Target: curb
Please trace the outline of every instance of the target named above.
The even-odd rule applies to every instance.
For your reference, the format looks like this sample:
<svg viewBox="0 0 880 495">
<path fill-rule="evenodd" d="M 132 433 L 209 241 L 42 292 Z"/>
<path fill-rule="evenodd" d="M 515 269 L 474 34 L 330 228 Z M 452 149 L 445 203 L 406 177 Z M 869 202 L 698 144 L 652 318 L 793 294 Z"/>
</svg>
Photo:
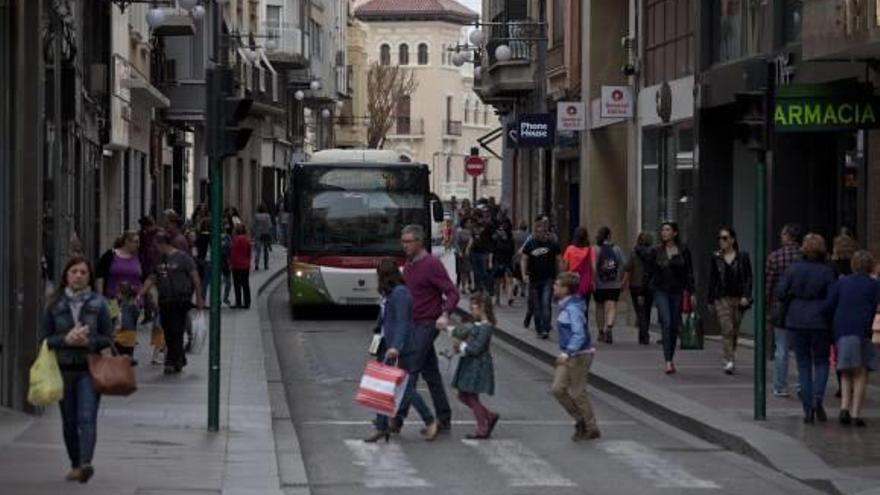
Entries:
<svg viewBox="0 0 880 495">
<path fill-rule="evenodd" d="M 278 279 L 286 275 L 287 265 L 269 276 L 259 287 L 257 293 L 261 335 L 263 344 L 267 383 L 269 395 L 273 435 L 275 439 L 276 458 L 282 491 L 299 495 L 311 495 L 309 483 L 300 445 L 287 403 L 269 312 L 268 297 L 263 294 L 281 283 Z"/>
<path fill-rule="evenodd" d="M 597 389 L 615 397 L 636 408 L 645 412 L 674 427 L 727 450 L 743 455 L 788 477 L 813 488 L 836 495 L 846 495 L 836 485 L 835 480 L 826 478 L 819 479 L 805 477 L 781 467 L 763 452 L 761 447 L 744 435 L 729 431 L 705 420 L 698 419 L 687 413 L 688 404 L 681 404 L 682 408 L 676 408 L 653 396 L 632 379 L 628 380 L 625 374 L 596 362 L 590 373 L 590 384 Z M 506 343 L 547 365 L 554 366 L 557 355 L 529 343 L 510 332 L 496 326 L 496 336 Z M 457 308 L 456 313 L 460 316 L 467 315 L 463 309 Z M 831 468 L 824 466 L 826 472 L 832 472 Z M 783 434 L 767 431 L 774 436 Z M 808 457 L 816 457 L 810 452 Z"/>
</svg>

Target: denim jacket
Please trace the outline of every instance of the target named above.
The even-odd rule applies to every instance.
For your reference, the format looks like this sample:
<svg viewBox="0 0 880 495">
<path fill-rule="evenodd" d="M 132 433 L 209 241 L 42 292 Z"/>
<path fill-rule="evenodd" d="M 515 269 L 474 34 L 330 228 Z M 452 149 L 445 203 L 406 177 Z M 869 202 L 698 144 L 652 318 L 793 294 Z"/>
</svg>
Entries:
<svg viewBox="0 0 880 495">
<path fill-rule="evenodd" d="M 382 329 L 382 334 L 386 348 L 396 348 L 401 356 L 408 354 L 411 350 L 411 335 L 413 327 L 413 301 L 409 289 L 404 285 L 397 285 L 386 298 L 379 323 Z"/>
<path fill-rule="evenodd" d="M 557 320 L 558 324 L 560 350 L 564 353 L 570 356 L 588 351 L 592 349 L 591 340 L 585 315 L 586 302 L 581 298 L 576 296 L 572 296 L 561 301 L 559 315 Z"/>
<path fill-rule="evenodd" d="M 103 296 L 93 293 L 84 303 L 80 313 L 80 323 L 89 327 L 89 347 L 76 347 L 68 346 L 64 341 L 65 336 L 74 326 L 73 313 L 66 296 L 62 295 L 59 300 L 46 309 L 43 314 L 42 325 L 42 339 L 46 340 L 49 348 L 56 351 L 59 366 L 63 369 L 87 369 L 88 355 L 99 351 L 112 345 L 113 328 L 107 303 Z"/>
</svg>

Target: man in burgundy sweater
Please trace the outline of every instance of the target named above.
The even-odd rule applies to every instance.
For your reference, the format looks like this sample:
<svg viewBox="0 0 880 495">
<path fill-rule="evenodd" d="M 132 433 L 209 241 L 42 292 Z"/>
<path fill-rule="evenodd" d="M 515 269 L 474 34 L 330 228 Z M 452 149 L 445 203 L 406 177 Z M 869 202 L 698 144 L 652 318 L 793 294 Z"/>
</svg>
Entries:
<svg viewBox="0 0 880 495">
<path fill-rule="evenodd" d="M 451 423 L 451 411 L 440 372 L 434 342 L 438 334 L 438 326 L 445 327 L 449 314 L 456 309 L 459 301 L 458 292 L 440 260 L 434 257 L 426 250 L 424 229 L 417 225 L 409 225 L 403 229 L 401 240 L 408 260 L 404 269 L 404 279 L 413 299 L 413 317 L 415 325 L 413 336 L 414 345 L 418 353 L 413 374 L 413 380 L 420 374 L 428 385 L 441 431 L 449 431 Z M 408 407 L 405 406 L 398 414 L 396 425 L 402 425 L 402 421 L 406 416 Z"/>
</svg>

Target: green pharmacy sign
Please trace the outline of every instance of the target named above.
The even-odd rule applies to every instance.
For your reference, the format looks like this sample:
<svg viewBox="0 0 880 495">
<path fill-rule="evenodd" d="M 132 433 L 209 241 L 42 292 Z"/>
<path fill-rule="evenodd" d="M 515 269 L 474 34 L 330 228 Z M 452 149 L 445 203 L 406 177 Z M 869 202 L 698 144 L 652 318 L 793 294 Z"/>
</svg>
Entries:
<svg viewBox="0 0 880 495">
<path fill-rule="evenodd" d="M 880 98 L 875 97 L 871 91 L 863 85 L 847 88 L 849 91 L 842 91 L 840 87 L 818 86 L 792 86 L 779 88 L 775 101 L 772 115 L 775 131 L 780 132 L 829 131 L 880 128 Z"/>
</svg>

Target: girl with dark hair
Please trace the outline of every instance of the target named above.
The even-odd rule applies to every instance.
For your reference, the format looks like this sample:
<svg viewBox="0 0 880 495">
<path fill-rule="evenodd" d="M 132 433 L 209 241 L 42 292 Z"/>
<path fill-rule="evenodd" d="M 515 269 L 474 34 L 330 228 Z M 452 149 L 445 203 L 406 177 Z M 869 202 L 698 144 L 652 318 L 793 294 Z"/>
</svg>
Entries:
<svg viewBox="0 0 880 495">
<path fill-rule="evenodd" d="M 251 302 L 251 293 L 249 284 L 251 248 L 252 244 L 251 239 L 247 234 L 247 230 L 244 224 L 238 224 L 235 228 L 235 234 L 233 237 L 230 253 L 230 267 L 232 273 L 235 297 L 235 304 L 232 308 L 238 308 L 249 309 Z"/>
<path fill-rule="evenodd" d="M 664 222 L 660 229 L 660 242 L 651 253 L 651 257 L 646 264 L 645 281 L 643 285 L 650 288 L 654 293 L 656 305 L 661 326 L 666 374 L 674 374 L 676 370 L 673 361 L 679 333 L 682 322 L 681 317 L 682 302 L 686 292 L 693 302 L 694 279 L 691 252 L 681 241 L 679 227 L 675 222 Z"/>
<path fill-rule="evenodd" d="M 379 321 L 382 337 L 378 352 L 378 360 L 385 363 L 394 362 L 410 375 L 404 397 L 400 405 L 399 411 L 407 411 L 410 404 L 414 407 L 426 425 L 424 436 L 426 441 L 434 441 L 439 433 L 438 422 L 428 406 L 416 388 L 417 377 L 420 370 L 415 369 L 417 359 L 412 333 L 414 328 L 413 315 L 413 301 L 411 293 L 405 284 L 397 262 L 394 258 L 383 258 L 377 267 L 378 289 L 382 297 Z M 391 431 L 389 416 L 378 415 L 374 423 L 376 430 L 363 441 L 370 443 L 374 443 L 381 439 L 389 442 Z"/>
<path fill-rule="evenodd" d="M 139 256 L 139 233 L 130 230 L 121 236 L 114 242 L 114 247 L 106 252 L 99 259 L 95 276 L 95 284 L 97 292 L 107 298 L 114 327 L 118 329 L 115 336 L 115 345 L 119 353 L 132 356 L 137 342 L 137 331 L 132 328 L 121 328 L 120 310 L 122 299 L 119 289 L 122 285 L 126 285 L 136 293 L 141 286 L 144 274 Z M 132 360 L 132 365 L 136 365 L 138 361 Z"/>
<path fill-rule="evenodd" d="M 453 331 L 453 349 L 461 355 L 451 386 L 457 390 L 459 400 L 471 409 L 477 422 L 476 432 L 467 435 L 467 439 L 489 439 L 501 415 L 489 410 L 480 402 L 479 394 L 493 395 L 495 386 L 493 360 L 490 351 L 491 338 L 496 322 L 490 294 L 478 293 L 471 297 L 470 304 L 471 324 L 461 331 Z"/>
<path fill-rule="evenodd" d="M 88 367 L 88 357 L 112 345 L 113 328 L 106 299 L 92 290 L 92 270 L 88 262 L 79 256 L 69 260 L 64 268 L 60 285 L 50 298 L 42 317 L 42 337 L 49 348 L 55 351 L 64 382 L 64 394 L 60 406 L 62 417 L 65 446 L 71 463 L 71 469 L 66 476 L 66 480 L 87 483 L 95 472 L 91 464 L 96 444 L 96 425 L 100 396 L 95 390 Z"/>
<path fill-rule="evenodd" d="M 611 241 L 611 230 L 606 225 L 598 230 L 595 260 L 595 288 L 594 297 L 596 304 L 596 320 L 598 331 L 598 341 L 613 344 L 613 328 L 616 322 L 617 306 L 623 284 L 625 259 L 623 251 Z"/>
<path fill-rule="evenodd" d="M 492 238 L 493 243 L 492 264 L 493 264 L 492 275 L 494 279 L 496 305 L 500 306 L 503 299 L 507 299 L 509 307 L 513 305 L 513 299 L 511 293 L 511 277 L 513 273 L 513 266 L 514 244 L 512 225 L 510 221 L 505 219 L 495 231 Z"/>
<path fill-rule="evenodd" d="M 714 252 L 711 258 L 709 285 L 707 302 L 714 311 L 719 323 L 723 340 L 724 373 L 731 375 L 735 372 L 735 358 L 738 336 L 744 312 L 752 305 L 752 284 L 753 276 L 749 254 L 740 250 L 735 231 L 729 227 L 721 227 L 718 234 L 719 250 Z"/>
<path fill-rule="evenodd" d="M 650 287 L 644 285 L 646 264 L 651 257 L 653 238 L 649 232 L 641 232 L 638 237 L 632 251 L 628 257 L 624 270 L 624 279 L 622 285 L 623 290 L 629 289 L 631 295 L 633 307 L 637 317 L 638 327 L 638 340 L 640 345 L 648 345 L 650 341 L 649 333 L 654 296 Z"/>
</svg>

